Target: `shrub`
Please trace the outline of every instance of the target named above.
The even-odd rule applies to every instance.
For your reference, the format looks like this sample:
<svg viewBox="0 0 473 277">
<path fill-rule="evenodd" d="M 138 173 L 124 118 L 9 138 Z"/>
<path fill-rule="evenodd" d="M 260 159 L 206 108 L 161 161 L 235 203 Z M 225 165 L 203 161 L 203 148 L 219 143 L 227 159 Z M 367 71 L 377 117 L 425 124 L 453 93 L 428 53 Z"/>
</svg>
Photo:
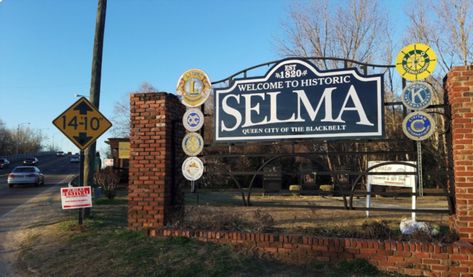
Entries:
<svg viewBox="0 0 473 277">
<path fill-rule="evenodd" d="M 274 220 L 272 216 L 268 213 L 262 211 L 258 209 L 254 212 L 255 226 L 255 231 L 260 232 L 267 232 L 271 230 L 274 224 Z"/>
<path fill-rule="evenodd" d="M 116 189 L 120 179 L 117 173 L 115 173 L 111 167 L 108 167 L 104 169 L 104 170 L 96 172 L 94 179 L 95 184 L 99 185 L 108 199 L 113 199 L 116 195 Z"/>
<path fill-rule="evenodd" d="M 367 222 L 363 223 L 362 228 L 362 237 L 368 239 L 377 239 L 384 240 L 389 239 L 391 238 L 393 234 L 386 221 L 375 221 L 371 222 Z"/>
</svg>

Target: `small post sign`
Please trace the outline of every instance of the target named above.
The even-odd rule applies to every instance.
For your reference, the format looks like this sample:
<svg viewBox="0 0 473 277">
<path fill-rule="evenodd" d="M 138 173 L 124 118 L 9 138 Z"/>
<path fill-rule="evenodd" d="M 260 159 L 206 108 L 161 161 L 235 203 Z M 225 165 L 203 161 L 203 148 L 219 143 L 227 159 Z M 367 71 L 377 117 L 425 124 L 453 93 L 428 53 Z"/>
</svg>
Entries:
<svg viewBox="0 0 473 277">
<path fill-rule="evenodd" d="M 87 208 L 92 207 L 91 188 L 90 186 L 83 186 L 79 187 L 71 187 L 61 188 L 61 195 L 62 209 L 74 209 Z"/>
<path fill-rule="evenodd" d="M 82 97 L 67 109 L 63 113 L 53 120 L 53 124 L 80 149 L 83 150 L 93 143 L 100 136 L 112 126 L 112 123 L 99 112 L 97 108 L 84 97 Z"/>
<path fill-rule="evenodd" d="M 82 97 L 69 107 L 52 122 L 66 137 L 80 149 L 80 173 L 79 178 L 80 186 L 73 188 L 61 188 L 61 196 L 63 209 L 79 209 L 79 225 L 82 225 L 84 214 L 84 208 L 92 207 L 91 196 L 91 187 L 83 187 L 84 173 L 84 149 L 88 148 L 93 143 L 105 132 L 113 125 L 103 114 L 101 114 L 95 106 L 84 97 Z"/>
<path fill-rule="evenodd" d="M 129 159 L 130 157 L 130 142 L 119 142 L 118 144 L 119 152 L 118 150 L 119 159 Z"/>
</svg>

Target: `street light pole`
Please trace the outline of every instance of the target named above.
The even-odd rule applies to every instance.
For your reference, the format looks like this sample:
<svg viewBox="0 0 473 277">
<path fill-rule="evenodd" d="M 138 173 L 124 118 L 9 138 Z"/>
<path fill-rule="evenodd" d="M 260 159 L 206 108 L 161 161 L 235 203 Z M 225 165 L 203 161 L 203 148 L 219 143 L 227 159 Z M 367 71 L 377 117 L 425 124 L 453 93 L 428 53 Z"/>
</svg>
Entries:
<svg viewBox="0 0 473 277">
<path fill-rule="evenodd" d="M 25 123 L 19 123 L 17 126 L 16 143 L 16 155 L 20 154 L 19 153 L 19 135 L 20 127 L 23 125 L 28 125 L 31 123 L 27 122 L 23 122 Z"/>
</svg>

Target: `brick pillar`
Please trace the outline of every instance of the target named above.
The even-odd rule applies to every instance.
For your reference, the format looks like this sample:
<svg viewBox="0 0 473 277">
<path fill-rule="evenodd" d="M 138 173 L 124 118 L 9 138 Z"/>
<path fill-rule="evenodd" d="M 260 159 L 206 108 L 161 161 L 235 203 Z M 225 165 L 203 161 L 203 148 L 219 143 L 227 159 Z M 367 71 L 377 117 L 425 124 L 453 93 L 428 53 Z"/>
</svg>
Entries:
<svg viewBox="0 0 473 277">
<path fill-rule="evenodd" d="M 172 185 L 177 183 L 177 176 L 181 174 L 180 163 L 182 159 L 180 143 L 183 135 L 182 118 L 185 109 L 174 94 L 162 93 L 137 93 L 130 96 L 130 106 L 131 116 L 129 180 L 128 209 L 128 227 L 132 230 L 145 230 L 163 226 L 167 223 L 174 189 Z"/>
<path fill-rule="evenodd" d="M 459 233 L 462 240 L 466 241 L 473 242 L 473 66 L 460 66 L 454 68 L 448 73 L 444 84 L 447 94 L 451 110 L 452 150 L 456 207 L 455 213 L 450 219 L 451 226 Z"/>
</svg>

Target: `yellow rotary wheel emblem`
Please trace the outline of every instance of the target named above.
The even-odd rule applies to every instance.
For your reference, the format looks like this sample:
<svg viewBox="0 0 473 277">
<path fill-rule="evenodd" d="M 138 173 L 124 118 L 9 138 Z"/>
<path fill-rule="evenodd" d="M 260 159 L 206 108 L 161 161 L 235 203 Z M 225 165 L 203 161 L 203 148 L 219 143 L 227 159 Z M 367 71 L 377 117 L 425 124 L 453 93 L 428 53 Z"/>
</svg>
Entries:
<svg viewBox="0 0 473 277">
<path fill-rule="evenodd" d="M 421 80 L 431 75 L 435 68 L 437 63 L 437 58 L 435 52 L 427 45 L 419 43 L 414 43 L 416 44 L 411 44 L 403 48 L 399 53 L 396 60 L 396 68 L 402 77 L 405 79 L 413 81 Z"/>
</svg>

